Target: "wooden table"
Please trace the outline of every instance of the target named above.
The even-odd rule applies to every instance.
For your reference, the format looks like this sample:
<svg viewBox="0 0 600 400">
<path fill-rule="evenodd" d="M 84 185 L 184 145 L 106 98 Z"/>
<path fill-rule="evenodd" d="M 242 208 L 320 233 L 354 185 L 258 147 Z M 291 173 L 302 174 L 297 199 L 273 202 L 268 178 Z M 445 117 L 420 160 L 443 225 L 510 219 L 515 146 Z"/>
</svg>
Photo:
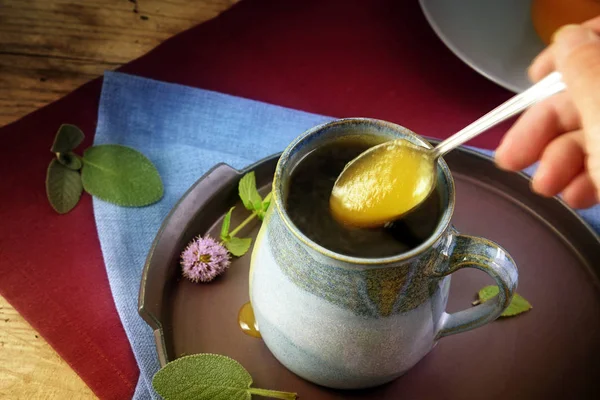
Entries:
<svg viewBox="0 0 600 400">
<path fill-rule="evenodd" d="M 107 70 L 111 70 L 142 55 L 169 37 L 217 15 L 233 4 L 237 0 L 78 0 L 0 0 L 0 127 L 8 124 L 38 108 L 61 97 Z M 95 398 L 94 394 L 31 326 L 0 295 L 0 399 L 80 399 Z"/>
</svg>

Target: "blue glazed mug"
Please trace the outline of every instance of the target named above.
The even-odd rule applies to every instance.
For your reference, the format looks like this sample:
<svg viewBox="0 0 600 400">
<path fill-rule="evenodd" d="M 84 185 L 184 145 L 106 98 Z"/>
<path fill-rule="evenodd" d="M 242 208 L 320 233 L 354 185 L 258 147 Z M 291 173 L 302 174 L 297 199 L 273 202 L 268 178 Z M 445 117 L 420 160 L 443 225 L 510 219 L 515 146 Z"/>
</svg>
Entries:
<svg viewBox="0 0 600 400">
<path fill-rule="evenodd" d="M 373 135 L 380 139 L 402 138 L 430 147 L 429 143 L 405 128 L 384 121 L 357 118 L 338 120 L 315 127 L 304 133 L 287 147 L 278 162 L 273 183 L 273 203 L 264 220 L 254 246 L 250 271 L 250 297 L 257 323 L 265 344 L 276 358 L 291 371 L 309 381 L 332 388 L 353 389 L 376 386 L 390 381 L 405 373 L 428 353 L 440 338 L 479 327 L 496 319 L 509 304 L 517 285 L 518 277 L 517 267 L 509 254 L 496 244 L 483 238 L 461 235 L 451 225 L 455 198 L 453 178 L 443 158 L 438 161 L 437 189 L 443 206 L 442 215 L 433 234 L 417 247 L 405 253 L 385 258 L 357 258 L 335 253 L 315 243 L 297 229 L 287 214 L 285 204 L 291 171 L 306 154 L 328 141 L 347 135 Z M 445 313 L 452 273 L 467 266 L 482 270 L 494 279 L 500 290 L 494 299 L 472 308 L 452 314 Z"/>
</svg>

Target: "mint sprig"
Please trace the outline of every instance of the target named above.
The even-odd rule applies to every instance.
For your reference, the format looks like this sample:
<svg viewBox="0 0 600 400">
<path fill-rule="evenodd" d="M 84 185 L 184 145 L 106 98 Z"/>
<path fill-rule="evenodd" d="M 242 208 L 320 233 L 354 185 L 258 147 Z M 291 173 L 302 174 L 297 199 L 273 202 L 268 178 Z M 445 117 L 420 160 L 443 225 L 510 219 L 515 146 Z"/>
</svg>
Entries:
<svg viewBox="0 0 600 400">
<path fill-rule="evenodd" d="M 297 394 L 286 392 L 255 388 L 251 387 L 253 381 L 251 376 L 245 368 L 235 360 L 222 355 L 203 353 L 180 358 L 168 363 L 153 376 L 152 384 L 157 393 L 166 400 L 250 400 L 253 395 L 286 400 L 294 400 L 298 398 Z"/>
<path fill-rule="evenodd" d="M 270 191 L 263 201 L 257 189 L 255 175 L 253 171 L 251 171 L 243 176 L 238 185 L 238 190 L 240 198 L 245 208 L 258 216 L 262 221 L 269 206 L 272 193 Z"/>
<path fill-rule="evenodd" d="M 253 171 L 244 175 L 240 181 L 238 185 L 239 196 L 246 209 L 253 212 L 255 211 L 257 212 L 262 211 L 262 199 L 257 189 L 256 184 L 255 175 Z"/>
<path fill-rule="evenodd" d="M 271 202 L 271 192 L 263 199 L 260 195 L 257 189 L 255 175 L 253 171 L 243 175 L 238 184 L 238 190 L 239 196 L 245 208 L 252 213 L 234 229 L 230 231 L 231 217 L 233 211 L 235 207 L 232 207 L 225 216 L 221 227 L 220 238 L 223 244 L 233 256 L 240 257 L 247 253 L 252 243 L 252 238 L 240 238 L 236 236 L 241 230 L 257 217 L 262 221 Z"/>
<path fill-rule="evenodd" d="M 48 168 L 46 182 L 46 190 L 48 199 L 52 207 L 59 213 L 64 214 L 73 209 L 79 201 L 83 190 L 90 194 L 108 202 L 123 206 L 136 207 L 148 205 L 160 200 L 163 195 L 163 185 L 158 171 L 148 158 L 141 153 L 129 147 L 113 144 L 92 146 L 85 150 L 84 155 L 80 156 L 73 152 L 84 140 L 85 135 L 78 127 L 68 124 L 64 124 L 59 128 L 50 151 L 55 154 L 56 159 L 52 160 Z"/>
<path fill-rule="evenodd" d="M 501 317 L 508 317 L 515 316 L 524 312 L 528 311 L 533 308 L 531 304 L 524 298 L 520 294 L 515 293 L 512 299 L 510 305 L 506 308 L 501 315 Z M 495 285 L 483 287 L 478 293 L 478 299 L 471 304 L 477 305 L 485 302 L 495 297 L 499 292 L 499 288 Z"/>
</svg>

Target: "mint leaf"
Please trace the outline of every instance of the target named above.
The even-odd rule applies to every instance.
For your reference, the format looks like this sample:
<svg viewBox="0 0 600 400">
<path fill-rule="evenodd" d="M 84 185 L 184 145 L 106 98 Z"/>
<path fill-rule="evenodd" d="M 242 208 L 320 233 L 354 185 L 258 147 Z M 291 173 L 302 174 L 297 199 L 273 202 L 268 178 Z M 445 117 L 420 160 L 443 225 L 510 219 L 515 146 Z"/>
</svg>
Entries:
<svg viewBox="0 0 600 400">
<path fill-rule="evenodd" d="M 225 247 L 229 250 L 230 253 L 237 257 L 243 256 L 249 249 L 252 242 L 252 238 L 240 238 L 233 236 L 228 240 L 224 242 Z"/>
<path fill-rule="evenodd" d="M 48 199 L 53 209 L 61 214 L 65 214 L 74 208 L 79 201 L 82 191 L 82 185 L 80 173 L 70 169 L 60 163 L 54 158 L 50 163 L 47 171 L 46 186 L 46 191 Z"/>
<path fill-rule="evenodd" d="M 530 303 L 526 299 L 519 295 L 520 294 L 515 293 L 512 299 L 510 304 L 507 308 L 501 315 L 501 317 L 508 317 L 517 315 L 530 310 L 532 307 Z M 475 303 L 482 303 L 487 301 L 491 299 L 496 296 L 499 292 L 499 288 L 494 285 L 490 286 L 487 286 L 481 289 L 478 293 L 479 300 Z"/>
<path fill-rule="evenodd" d="M 263 220 L 269 207 L 271 203 L 272 192 L 269 192 L 265 198 L 262 202 L 260 209 L 257 213 L 258 216 L 261 221 Z"/>
<path fill-rule="evenodd" d="M 151 161 L 138 151 L 125 146 L 109 144 L 94 146 L 86 150 L 83 157 L 82 180 L 84 189 L 89 193 L 103 200 L 122 206 L 143 206 L 151 204 L 161 199 L 163 195 L 163 185 L 159 173 Z"/>
<path fill-rule="evenodd" d="M 198 354 L 180 358 L 168 363 L 154 375 L 152 382 L 154 389 L 166 400 L 250 400 L 253 394 L 268 397 L 287 400 L 297 399 L 296 393 L 291 393 L 251 388 L 252 378 L 242 365 L 229 357 L 213 354 Z"/>
<path fill-rule="evenodd" d="M 253 171 L 251 171 L 243 176 L 238 185 L 238 189 L 240 198 L 246 209 L 253 211 L 257 211 L 261 210 L 262 199 L 256 188 L 255 175 Z"/>
<path fill-rule="evenodd" d="M 262 209 L 262 198 L 259 196 L 258 200 L 255 200 L 252 205 L 253 205 L 253 209 L 257 211 L 261 211 Z"/>
<path fill-rule="evenodd" d="M 82 163 L 80 159 L 77 155 L 72 152 L 69 152 L 65 153 L 58 153 L 57 160 L 63 165 L 70 169 L 77 171 L 81 169 L 82 167 Z"/>
<path fill-rule="evenodd" d="M 60 126 L 55 138 L 54 142 L 50 150 L 55 153 L 65 153 L 73 150 L 80 145 L 84 138 L 83 132 L 76 126 L 68 124 L 64 124 Z"/>
<path fill-rule="evenodd" d="M 220 236 L 221 240 L 226 241 L 230 240 L 229 230 L 232 212 L 235 207 L 231 207 L 227 214 L 225 215 L 221 229 L 221 231 Z"/>
<path fill-rule="evenodd" d="M 517 315 L 522 313 L 528 311 L 534 307 L 530 304 L 527 300 L 518 294 L 516 292 L 513 297 L 509 306 L 501 315 L 503 317 L 508 317 Z"/>
<path fill-rule="evenodd" d="M 262 207 L 265 212 L 268 208 L 271 202 L 272 194 L 272 192 L 269 192 L 265 198 L 262 203 Z"/>
<path fill-rule="evenodd" d="M 479 303 L 485 302 L 491 299 L 496 296 L 499 292 L 499 288 L 494 285 L 490 285 L 492 286 L 487 286 L 481 289 L 478 293 Z"/>
</svg>

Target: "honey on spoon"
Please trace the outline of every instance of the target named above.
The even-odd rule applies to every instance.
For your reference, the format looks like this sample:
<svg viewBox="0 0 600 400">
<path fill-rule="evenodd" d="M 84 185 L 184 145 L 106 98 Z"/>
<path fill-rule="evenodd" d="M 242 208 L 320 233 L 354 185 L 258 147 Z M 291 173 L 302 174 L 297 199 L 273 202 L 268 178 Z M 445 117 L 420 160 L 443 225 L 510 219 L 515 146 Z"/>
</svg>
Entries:
<svg viewBox="0 0 600 400">
<path fill-rule="evenodd" d="M 347 164 L 335 183 L 330 198 L 330 209 L 334 218 L 344 224 L 364 228 L 374 228 L 396 220 L 415 209 L 426 200 L 435 187 L 437 171 L 436 167 L 438 158 L 471 139 L 538 102 L 564 90 L 565 86 L 559 72 L 553 72 L 525 91 L 513 97 L 431 149 L 415 144 L 403 139 L 394 140 L 372 147 Z"/>
<path fill-rule="evenodd" d="M 434 162 L 431 158 L 429 152 L 421 150 L 418 146 L 402 139 L 382 143 L 371 148 L 363 153 L 347 165 L 336 181 L 330 197 L 330 209 L 335 219 L 350 225 L 367 228 L 380 226 L 413 209 L 425 199 L 431 192 L 434 186 Z"/>
</svg>

